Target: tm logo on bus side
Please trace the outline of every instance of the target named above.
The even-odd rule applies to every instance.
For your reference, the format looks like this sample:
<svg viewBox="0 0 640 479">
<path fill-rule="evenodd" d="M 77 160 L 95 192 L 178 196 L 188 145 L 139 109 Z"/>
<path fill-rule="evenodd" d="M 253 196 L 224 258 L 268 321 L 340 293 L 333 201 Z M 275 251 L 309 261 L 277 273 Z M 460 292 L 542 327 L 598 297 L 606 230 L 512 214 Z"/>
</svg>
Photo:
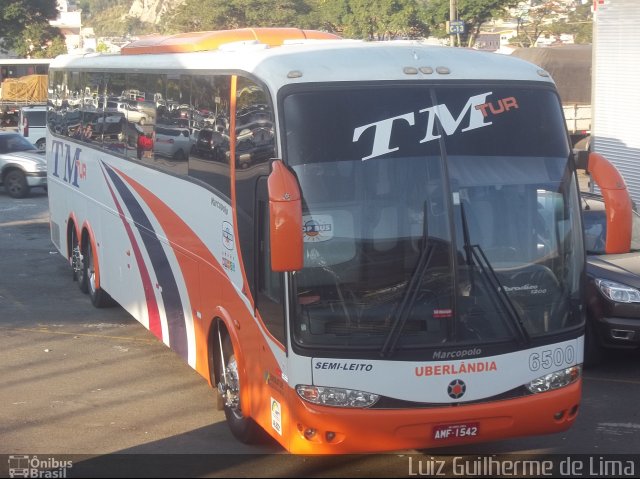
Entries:
<svg viewBox="0 0 640 479">
<path fill-rule="evenodd" d="M 62 141 L 52 140 L 53 161 L 54 163 L 52 176 L 59 178 L 62 172 L 62 180 L 76 187 L 79 187 L 78 179 L 85 180 L 87 172 L 86 163 L 81 161 L 80 156 L 83 149 L 76 147 L 72 156 L 71 149 L 71 145 L 63 143 Z"/>
</svg>

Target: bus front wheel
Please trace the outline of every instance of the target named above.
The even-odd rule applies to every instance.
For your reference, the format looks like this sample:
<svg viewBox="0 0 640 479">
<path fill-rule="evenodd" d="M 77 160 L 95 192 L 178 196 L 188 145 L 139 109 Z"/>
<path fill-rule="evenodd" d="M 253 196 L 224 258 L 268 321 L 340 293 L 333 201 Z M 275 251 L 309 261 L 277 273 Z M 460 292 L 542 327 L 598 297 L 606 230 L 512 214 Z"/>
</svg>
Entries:
<svg viewBox="0 0 640 479">
<path fill-rule="evenodd" d="M 229 337 L 226 335 L 222 341 L 222 349 L 223 357 L 218 363 L 218 374 L 219 382 L 217 386 L 224 402 L 224 410 L 227 423 L 233 435 L 240 441 L 247 444 L 257 443 L 260 438 L 260 429 L 253 419 L 244 415 L 241 409 L 240 403 L 240 399 L 242 392 L 238 370 L 238 366 L 232 344 Z"/>
</svg>

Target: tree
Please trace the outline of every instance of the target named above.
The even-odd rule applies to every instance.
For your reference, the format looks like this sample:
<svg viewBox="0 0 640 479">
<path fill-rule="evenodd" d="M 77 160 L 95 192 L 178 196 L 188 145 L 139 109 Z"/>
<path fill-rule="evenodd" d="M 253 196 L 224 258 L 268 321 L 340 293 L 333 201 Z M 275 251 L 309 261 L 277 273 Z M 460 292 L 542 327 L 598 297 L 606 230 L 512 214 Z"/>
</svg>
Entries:
<svg viewBox="0 0 640 479">
<path fill-rule="evenodd" d="M 0 48 L 4 51 L 15 48 L 24 41 L 23 34 L 27 26 L 32 27 L 38 26 L 44 30 L 48 25 L 48 21 L 56 18 L 58 13 L 55 2 L 50 0 L 3 0 L 3 5 L 0 9 L 0 30 L 2 37 L 0 41 Z M 47 40 L 53 40 L 53 37 Z"/>
<path fill-rule="evenodd" d="M 568 10 L 566 4 L 559 0 L 547 0 L 531 4 L 521 4 L 516 13 L 517 27 L 517 36 L 510 40 L 510 43 L 522 47 L 531 47 L 535 46 L 539 38 L 546 33 L 552 33 L 552 25 L 562 17 L 568 15 Z"/>
<path fill-rule="evenodd" d="M 473 46 L 483 24 L 495 17 L 503 16 L 507 9 L 515 6 L 520 1 L 516 0 L 457 0 L 457 17 L 465 23 L 465 27 L 466 32 L 461 39 L 469 46 Z M 427 20 L 432 28 L 432 31 L 435 35 L 443 38 L 449 35 L 446 29 L 446 23 L 450 17 L 450 0 L 430 0 L 426 8 Z"/>
<path fill-rule="evenodd" d="M 593 36 L 593 18 L 591 8 L 591 4 L 585 4 L 583 5 L 577 5 L 575 9 L 570 10 L 566 18 L 563 18 L 558 21 L 551 24 L 549 29 L 552 34 L 558 35 L 563 33 L 572 34 L 574 37 L 574 42 L 578 44 L 591 44 Z"/>
<path fill-rule="evenodd" d="M 167 18 L 162 20 L 161 27 L 165 33 L 171 33 L 189 31 L 218 30 L 251 27 L 306 27 L 310 26 L 307 18 L 311 11 L 311 5 L 305 0 L 187 0 L 185 4 L 166 15 Z"/>
<path fill-rule="evenodd" d="M 319 0 L 317 4 L 319 22 L 324 28 L 350 38 L 358 38 L 368 40 L 385 40 L 399 38 L 420 38 L 428 35 L 429 29 L 424 17 L 422 0 Z"/>
<path fill-rule="evenodd" d="M 18 56 L 26 58 L 52 58 L 60 54 L 68 53 L 64 37 L 58 29 L 47 24 L 36 23 L 25 27 L 20 36 L 14 43 L 14 49 Z"/>
</svg>

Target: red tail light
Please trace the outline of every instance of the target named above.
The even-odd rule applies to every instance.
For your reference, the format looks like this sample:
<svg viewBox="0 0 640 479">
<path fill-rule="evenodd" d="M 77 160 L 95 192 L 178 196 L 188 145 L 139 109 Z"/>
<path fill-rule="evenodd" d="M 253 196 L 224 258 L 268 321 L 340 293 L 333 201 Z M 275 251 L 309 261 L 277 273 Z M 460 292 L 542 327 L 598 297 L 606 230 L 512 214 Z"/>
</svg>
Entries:
<svg viewBox="0 0 640 479">
<path fill-rule="evenodd" d="M 23 136 L 28 137 L 29 133 L 29 129 L 28 120 L 26 116 L 23 119 Z"/>
</svg>

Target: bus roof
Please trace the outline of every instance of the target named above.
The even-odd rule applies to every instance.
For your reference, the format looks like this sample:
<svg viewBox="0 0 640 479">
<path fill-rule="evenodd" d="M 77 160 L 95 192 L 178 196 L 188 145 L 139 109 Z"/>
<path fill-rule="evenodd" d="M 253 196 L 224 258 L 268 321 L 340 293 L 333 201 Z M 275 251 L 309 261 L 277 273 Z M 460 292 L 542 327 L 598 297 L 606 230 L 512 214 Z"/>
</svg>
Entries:
<svg viewBox="0 0 640 479">
<path fill-rule="evenodd" d="M 217 50 L 185 53 L 140 54 L 136 55 L 90 54 L 82 56 L 65 55 L 58 57 L 49 67 L 53 69 L 66 68 L 81 70 L 104 70 L 127 72 L 152 72 L 163 73 L 177 69 L 192 72 L 212 70 L 221 70 L 229 72 L 245 72 L 255 75 L 276 91 L 285 84 L 314 82 L 409 80 L 520 80 L 553 82 L 547 73 L 529 62 L 503 55 L 466 49 L 427 45 L 418 41 L 365 42 L 354 40 L 319 40 L 297 39 L 274 48 L 259 42 L 237 42 L 219 46 Z"/>
<path fill-rule="evenodd" d="M 151 35 L 125 45 L 121 50 L 122 55 L 192 52 L 197 51 L 208 51 L 217 49 L 222 45 L 237 42 L 258 42 L 272 47 L 282 45 L 285 41 L 315 39 L 340 39 L 340 37 L 330 33 L 312 30 L 305 30 L 294 28 L 244 28 L 240 29 L 184 33 L 167 36 Z"/>
</svg>

